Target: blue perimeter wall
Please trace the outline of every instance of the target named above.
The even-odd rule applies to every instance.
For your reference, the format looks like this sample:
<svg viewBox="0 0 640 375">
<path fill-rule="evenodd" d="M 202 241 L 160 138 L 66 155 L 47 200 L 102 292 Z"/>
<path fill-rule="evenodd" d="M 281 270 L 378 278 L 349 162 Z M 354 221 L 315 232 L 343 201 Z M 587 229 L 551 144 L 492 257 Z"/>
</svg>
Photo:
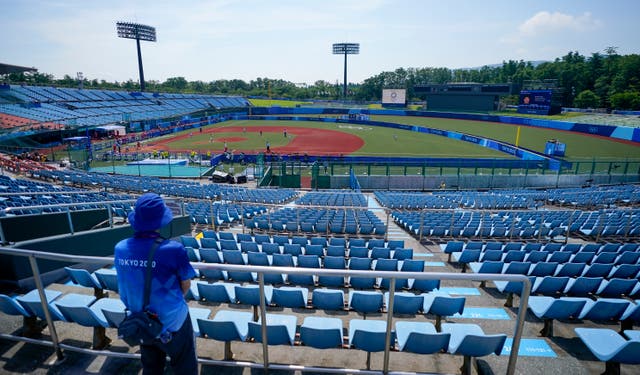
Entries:
<svg viewBox="0 0 640 375">
<path fill-rule="evenodd" d="M 521 125 L 570 131 L 613 138 L 640 143 L 640 128 L 606 125 L 576 123 L 541 119 L 481 114 L 452 113 L 448 112 L 406 111 L 399 110 L 355 109 L 329 108 L 296 108 L 272 107 L 270 108 L 252 108 L 251 113 L 255 115 L 291 115 L 314 114 L 333 114 L 338 115 L 355 114 L 409 116 L 441 118 L 485 121 L 517 125 Z"/>
</svg>

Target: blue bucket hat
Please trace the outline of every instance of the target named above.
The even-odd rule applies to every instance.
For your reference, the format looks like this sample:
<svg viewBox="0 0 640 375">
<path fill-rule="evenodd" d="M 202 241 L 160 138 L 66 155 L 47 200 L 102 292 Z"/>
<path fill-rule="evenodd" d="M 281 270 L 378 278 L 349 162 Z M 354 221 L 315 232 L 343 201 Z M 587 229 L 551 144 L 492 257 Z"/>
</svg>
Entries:
<svg viewBox="0 0 640 375">
<path fill-rule="evenodd" d="M 129 221 L 134 230 L 138 232 L 147 231 L 153 231 L 165 226 L 171 222 L 173 217 L 171 210 L 166 206 L 162 198 L 158 195 L 154 193 L 146 193 L 139 197 L 136 203 L 135 208 L 128 216 Z"/>
</svg>

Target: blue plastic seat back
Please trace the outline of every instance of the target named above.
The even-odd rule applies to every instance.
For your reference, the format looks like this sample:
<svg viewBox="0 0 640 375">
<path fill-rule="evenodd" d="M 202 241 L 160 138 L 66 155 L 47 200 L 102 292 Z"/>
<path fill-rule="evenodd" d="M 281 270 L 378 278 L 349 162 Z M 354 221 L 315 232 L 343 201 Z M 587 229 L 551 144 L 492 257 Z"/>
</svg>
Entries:
<svg viewBox="0 0 640 375">
<path fill-rule="evenodd" d="M 349 307 L 355 311 L 362 313 L 369 313 L 378 312 L 382 309 L 383 305 L 383 296 L 381 293 L 377 292 L 351 291 L 350 296 Z"/>
<path fill-rule="evenodd" d="M 250 265 L 265 266 L 269 266 L 269 262 L 267 253 L 253 252 L 249 252 L 248 255 L 248 264 Z"/>
<path fill-rule="evenodd" d="M 415 279 L 415 281 L 411 285 L 411 289 L 421 292 L 429 292 L 433 290 L 439 289 L 440 285 L 440 280 L 419 279 Z"/>
<path fill-rule="evenodd" d="M 222 250 L 222 252 L 223 258 L 225 263 L 232 264 L 245 265 L 245 261 L 240 250 Z"/>
<path fill-rule="evenodd" d="M 330 245 L 327 247 L 326 254 L 328 256 L 340 256 L 344 257 L 345 255 L 345 247 L 340 245 Z"/>
<path fill-rule="evenodd" d="M 283 307 L 294 308 L 305 308 L 307 304 L 307 300 L 308 290 L 305 288 L 282 287 L 278 288 L 273 289 L 272 303 L 279 306 Z"/>
<path fill-rule="evenodd" d="M 302 254 L 302 252 L 301 245 L 297 244 L 290 244 L 286 243 L 288 244 L 284 244 L 284 248 L 283 253 L 286 254 L 290 254 L 293 256 L 298 256 Z"/>
<path fill-rule="evenodd" d="M 183 235 L 184 236 L 180 236 L 181 241 L 184 247 L 189 246 L 195 249 L 198 249 L 200 246 L 199 242 L 193 236 L 189 236 Z"/>
<path fill-rule="evenodd" d="M 500 250 L 485 250 L 481 255 L 481 261 L 485 262 L 486 261 L 500 261 L 502 260 L 503 252 Z"/>
<path fill-rule="evenodd" d="M 267 243 L 271 243 L 272 242 L 269 236 L 265 234 L 255 234 L 254 239 L 255 242 L 259 244 Z"/>
<path fill-rule="evenodd" d="M 294 265 L 293 258 L 291 254 L 283 254 L 275 253 L 277 254 L 273 254 L 272 262 L 272 266 L 287 267 L 294 267 Z"/>
<path fill-rule="evenodd" d="M 240 241 L 240 249 L 241 251 L 246 253 L 253 252 L 259 252 L 259 248 L 257 243 L 253 242 L 246 241 L 242 241 L 241 243 Z"/>
<path fill-rule="evenodd" d="M 497 355 L 500 355 L 507 337 L 505 334 L 499 334 L 495 335 L 466 335 L 458 347 L 455 354 L 458 354 L 473 357 L 482 357 L 493 353 Z"/>
<path fill-rule="evenodd" d="M 400 351 L 422 354 L 430 354 L 437 353 L 448 348 L 450 338 L 450 334 L 446 333 L 439 333 L 435 331 L 433 324 L 425 322 L 412 322 L 396 321 L 396 333 Z"/>
<path fill-rule="evenodd" d="M 368 258 L 369 256 L 369 249 L 365 247 L 351 247 L 349 251 L 349 257 L 352 258 Z"/>
<path fill-rule="evenodd" d="M 365 321 L 359 321 L 365 323 L 356 323 L 356 319 L 350 321 L 349 334 L 349 343 L 358 349 L 370 352 L 377 352 L 384 351 L 385 347 L 386 327 L 386 322 L 369 320 Z M 392 335 L 391 343 L 395 341 L 395 335 Z"/>
<path fill-rule="evenodd" d="M 307 245 L 305 248 L 305 255 L 312 255 L 323 256 L 323 247 L 320 245 Z"/>
<path fill-rule="evenodd" d="M 206 238 L 204 237 L 200 239 L 202 248 L 207 248 L 211 249 L 220 250 L 219 246 L 216 240 L 212 238 Z"/>
<path fill-rule="evenodd" d="M 460 241 L 448 241 L 444 249 L 444 253 L 450 254 L 450 253 L 462 251 L 464 246 L 464 242 Z"/>
<path fill-rule="evenodd" d="M 280 249 L 278 244 L 272 243 L 262 243 L 262 252 L 266 253 L 267 254 L 278 254 L 280 253 Z"/>
<path fill-rule="evenodd" d="M 203 248 L 199 250 L 200 256 L 202 261 L 208 263 L 221 263 L 220 253 L 221 255 L 221 253 L 214 249 L 208 248 Z"/>
<path fill-rule="evenodd" d="M 575 277 L 581 275 L 584 271 L 586 264 L 584 263 L 567 263 L 563 264 L 560 264 L 556 271 L 556 276 L 562 276 Z"/>
<path fill-rule="evenodd" d="M 390 253 L 390 249 L 382 247 L 374 247 L 371 251 L 371 258 L 373 259 L 388 258 L 386 259 L 391 258 Z"/>
<path fill-rule="evenodd" d="M 227 342 L 232 341 L 242 341 L 235 324 L 230 321 L 217 321 L 206 319 L 197 319 L 197 322 L 201 336 L 219 341 L 223 341 Z"/>
<path fill-rule="evenodd" d="M 300 341 L 307 346 L 322 349 L 341 347 L 343 343 L 343 332 L 342 321 L 336 318 L 314 317 L 306 317 L 303 322 L 300 328 Z"/>
<path fill-rule="evenodd" d="M 314 307 L 318 309 L 329 310 L 343 310 L 345 305 L 344 294 L 341 290 L 321 289 L 314 289 L 312 296 L 312 303 Z"/>
<path fill-rule="evenodd" d="M 221 250 L 239 250 L 237 242 L 235 240 L 225 239 L 221 239 L 220 242 L 220 246 Z"/>
<path fill-rule="evenodd" d="M 367 246 L 370 250 L 374 248 L 375 247 L 384 247 L 385 245 L 385 243 L 384 239 L 370 239 L 368 242 Z"/>
<path fill-rule="evenodd" d="M 103 287 L 96 278 L 85 269 L 76 269 L 68 267 L 63 267 L 73 282 L 80 285 L 80 286 L 98 289 L 103 289 Z"/>
<path fill-rule="evenodd" d="M 235 242 L 236 240 L 236 239 L 233 233 L 229 232 L 218 232 L 218 236 L 220 240 L 220 241 L 225 240 L 231 240 Z"/>
<path fill-rule="evenodd" d="M 200 300 L 203 301 L 215 303 L 230 303 L 232 300 L 228 294 L 227 290 L 222 284 L 218 283 L 211 284 L 198 282 L 196 285 L 200 296 Z M 234 297 L 235 300 L 235 294 Z"/>
<path fill-rule="evenodd" d="M 462 314 L 464 310 L 466 299 L 465 297 L 456 297 L 434 295 L 433 301 L 427 310 L 427 300 L 428 296 L 425 296 L 425 304 L 424 309 L 425 313 L 428 313 L 441 316 L 449 316 L 453 315 L 457 313 Z"/>
<path fill-rule="evenodd" d="M 596 292 L 604 279 L 600 277 L 577 277 L 576 279 L 570 280 L 565 290 L 565 294 L 573 296 L 587 296 L 591 294 Z"/>
</svg>

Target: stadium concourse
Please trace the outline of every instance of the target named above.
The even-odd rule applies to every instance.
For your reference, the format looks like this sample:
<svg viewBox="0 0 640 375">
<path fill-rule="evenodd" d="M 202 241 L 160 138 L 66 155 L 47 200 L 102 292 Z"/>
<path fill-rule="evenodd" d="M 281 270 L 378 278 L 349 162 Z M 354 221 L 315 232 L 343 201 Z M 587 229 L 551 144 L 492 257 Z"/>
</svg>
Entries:
<svg viewBox="0 0 640 375">
<path fill-rule="evenodd" d="M 357 263 L 374 272 L 368 278 L 272 274 L 265 282 L 267 324 L 285 329 L 268 333 L 268 357 L 274 373 L 301 374 L 304 365 L 316 372 L 366 373 L 365 368 L 382 371 L 385 359 L 379 345 L 389 313 L 389 280 L 376 277 L 380 271 L 482 274 L 482 268 L 498 265 L 491 273 L 508 273 L 509 267 L 522 266 L 519 272 L 532 278 L 533 291 L 525 321 L 515 374 L 592 374 L 602 372 L 609 357 L 596 347 L 599 340 L 612 348 L 627 346 L 631 356 L 614 357 L 622 374 L 636 374 L 637 346 L 617 332 L 623 327 L 631 339 L 633 324 L 640 320 L 637 302 L 640 251 L 635 230 L 639 218 L 640 189 L 633 185 L 588 188 L 581 192 L 591 195 L 588 205 L 576 197 L 578 189 L 507 192 L 401 192 L 303 191 L 230 187 L 206 183 L 104 175 L 55 168 L 18 175 L 0 176 L 0 185 L 6 195 L 0 203 L 7 218 L 55 213 L 57 205 L 98 206 L 103 202 L 123 202 L 109 207 L 114 217 L 124 218 L 136 196 L 149 189 L 164 193 L 168 199 L 186 200 L 185 209 L 192 227 L 189 233 L 174 237 L 186 245 L 193 264 L 280 265 L 324 269 L 332 268 L 357 269 Z M 519 289 L 497 282 L 438 280 L 434 282 L 399 279 L 394 311 L 389 371 L 460 374 L 464 353 L 477 357 L 477 372 L 485 374 L 506 374 L 519 308 Z M 29 290 L 6 291 L 0 302 L 0 373 L 141 373 L 139 361 L 125 356 L 136 352 L 116 337 L 117 320 L 105 311 L 119 312 L 117 290 L 107 281 L 115 273 L 110 266 L 85 274 L 68 271 L 45 287 L 58 341 L 64 346 L 64 361 L 51 346 L 54 332 L 31 318 L 38 314 L 39 299 Z M 247 374 L 262 370 L 249 366 L 264 362 L 259 326 L 253 323 L 259 310 L 256 275 L 240 269 L 219 270 L 202 268 L 187 297 L 195 329 L 202 374 Z M 575 296 L 570 288 L 584 274 L 595 280 L 597 271 L 602 275 L 598 288 Z M 420 327 L 428 339 L 413 344 L 401 327 Z M 572 314 L 567 307 L 550 314 L 553 300 L 578 301 L 579 305 Z M 105 322 L 95 327 L 69 307 L 79 307 Z M 605 218 L 627 230 L 603 233 Z M 229 329 L 215 323 L 229 323 L 236 338 L 215 338 Z M 570 276 L 561 275 L 570 263 L 583 268 Z M 476 334 L 480 341 L 466 345 L 460 341 L 468 334 Z M 337 340 L 327 345 L 330 327 L 337 327 Z M 443 233 L 434 233 L 439 224 L 425 221 L 431 217 L 447 227 Z M 582 225 L 573 229 L 568 217 L 577 220 L 585 214 Z M 627 289 L 613 289 L 614 280 L 624 280 Z M 608 302 L 621 308 L 606 316 L 611 307 L 595 304 Z M 319 298 L 338 295 L 337 306 Z M 498 344 L 484 353 L 487 339 Z M 347 233 L 348 222 L 356 222 L 355 232 Z M 535 229 L 531 236 L 525 239 L 526 225 Z M 306 231 L 303 217 L 314 222 Z M 417 213 L 417 222 L 402 216 Z M 14 341 L 27 335 L 33 342 Z M 608 363 L 606 367 L 615 373 L 616 365 Z M 118 219 L 116 228 L 128 225 Z M 558 278 L 563 286 L 551 287 Z M 358 332 L 365 336 L 364 341 L 356 339 Z M 480 223 L 473 233 L 466 229 Z M 500 231 L 503 226 L 511 229 L 508 234 Z M 439 349 L 434 343 L 446 338 Z M 568 255 L 555 261 L 556 254 Z M 577 328 L 609 329 L 592 331 Z M 277 365 L 295 365 L 287 369 Z"/>
</svg>

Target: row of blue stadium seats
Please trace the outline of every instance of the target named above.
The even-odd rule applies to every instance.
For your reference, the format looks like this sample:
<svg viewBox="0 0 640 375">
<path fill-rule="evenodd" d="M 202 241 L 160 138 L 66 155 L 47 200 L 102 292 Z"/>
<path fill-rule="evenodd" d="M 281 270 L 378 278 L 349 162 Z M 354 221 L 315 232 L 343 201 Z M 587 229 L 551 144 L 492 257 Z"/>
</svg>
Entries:
<svg viewBox="0 0 640 375">
<path fill-rule="evenodd" d="M 218 232 L 210 230 L 204 230 L 201 238 L 190 236 L 181 236 L 181 240 L 185 246 L 190 246 L 196 248 L 200 246 L 199 242 L 204 238 L 214 239 L 215 241 L 230 240 L 238 243 L 245 242 L 255 242 L 259 244 L 268 243 L 275 243 L 279 245 L 292 244 L 298 244 L 305 248 L 308 245 L 319 245 L 325 248 L 328 246 L 342 246 L 343 248 L 356 247 L 366 247 L 369 249 L 376 247 L 387 247 L 391 249 L 400 248 L 404 248 L 404 240 L 393 240 L 375 239 L 353 238 L 347 239 L 343 237 L 324 237 L 316 236 L 312 237 L 300 236 L 276 235 L 240 233 L 224 232 Z"/>
</svg>

